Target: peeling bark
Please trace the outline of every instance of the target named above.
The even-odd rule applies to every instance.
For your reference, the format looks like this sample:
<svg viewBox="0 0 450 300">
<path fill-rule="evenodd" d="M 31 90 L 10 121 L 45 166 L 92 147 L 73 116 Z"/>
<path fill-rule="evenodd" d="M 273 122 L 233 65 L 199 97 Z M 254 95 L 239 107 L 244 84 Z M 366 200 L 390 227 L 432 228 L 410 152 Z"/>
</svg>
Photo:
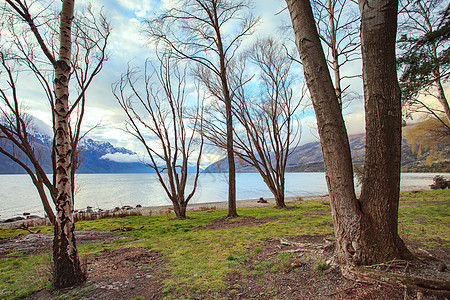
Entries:
<svg viewBox="0 0 450 300">
<path fill-rule="evenodd" d="M 56 179 L 56 217 L 54 227 L 53 256 L 54 269 L 53 272 L 53 285 L 57 288 L 62 288 L 72 286 L 85 280 L 85 275 L 82 270 L 78 256 L 74 231 L 73 200 L 71 174 L 72 170 L 71 163 L 71 158 L 73 149 L 71 148 L 69 128 L 69 87 L 70 65 L 72 41 L 71 40 L 71 25 L 74 13 L 74 0 L 65 0 L 62 5 L 60 29 L 60 47 L 59 58 L 55 65 L 55 105 L 53 113 L 56 125 L 54 129 L 56 172 L 54 175 Z"/>
</svg>

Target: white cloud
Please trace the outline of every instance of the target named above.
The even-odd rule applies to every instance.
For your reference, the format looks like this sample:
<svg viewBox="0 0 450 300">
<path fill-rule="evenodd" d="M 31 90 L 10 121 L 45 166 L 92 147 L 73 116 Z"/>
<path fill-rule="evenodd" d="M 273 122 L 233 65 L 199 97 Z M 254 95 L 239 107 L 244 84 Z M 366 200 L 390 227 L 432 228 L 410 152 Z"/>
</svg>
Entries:
<svg viewBox="0 0 450 300">
<path fill-rule="evenodd" d="M 151 1 L 145 0 L 138 1 L 132 0 L 118 0 L 118 4 L 124 9 L 128 11 L 133 11 L 136 16 L 140 18 L 142 18 L 147 17 L 149 13 L 153 10 L 154 10 L 153 6 L 151 5 Z"/>
<path fill-rule="evenodd" d="M 100 159 L 104 159 L 116 162 L 123 163 L 133 163 L 140 162 L 143 160 L 137 154 L 133 154 L 115 153 L 108 153 L 101 157 Z"/>
<path fill-rule="evenodd" d="M 356 112 L 344 115 L 344 118 L 347 129 L 348 135 L 350 135 L 362 133 L 365 131 L 365 115 L 364 111 L 358 111 Z"/>
</svg>

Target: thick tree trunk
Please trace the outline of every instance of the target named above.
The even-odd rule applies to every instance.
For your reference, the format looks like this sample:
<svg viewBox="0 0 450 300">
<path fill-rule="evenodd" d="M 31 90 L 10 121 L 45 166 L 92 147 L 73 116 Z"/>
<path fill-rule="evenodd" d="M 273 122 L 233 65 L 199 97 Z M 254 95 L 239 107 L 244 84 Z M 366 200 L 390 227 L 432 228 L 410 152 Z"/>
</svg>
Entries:
<svg viewBox="0 0 450 300">
<path fill-rule="evenodd" d="M 284 195 L 285 188 L 284 184 L 278 184 L 274 178 L 267 174 L 269 172 L 266 167 L 267 173 L 264 173 L 260 168 L 259 170 L 260 174 L 262 177 L 267 186 L 272 193 L 274 197 L 276 205 L 279 208 L 284 208 L 286 207 L 285 200 L 285 193 Z M 284 182 L 284 177 L 282 178 L 283 182 Z"/>
<path fill-rule="evenodd" d="M 316 27 L 309 0 L 287 0 L 287 2 L 296 36 L 296 40 L 303 66 L 306 80 L 314 105 L 325 165 L 326 179 L 331 200 L 331 207 L 336 239 L 336 248 L 335 257 L 337 261 L 343 263 L 348 262 L 354 253 L 352 243 L 359 238 L 360 230 L 360 220 L 359 205 L 354 190 L 352 163 L 348 138 L 343 119 L 340 106 L 335 92 Z"/>
<path fill-rule="evenodd" d="M 408 252 L 403 242 L 398 235 L 398 214 L 400 183 L 401 153 L 401 122 L 402 118 L 401 103 L 401 94 L 397 78 L 395 49 L 397 22 L 397 10 L 398 2 L 394 0 L 382 0 L 374 1 L 360 0 L 359 4 L 362 18 L 361 25 L 361 34 L 366 126 L 366 145 L 364 175 L 360 198 L 361 208 L 364 218 L 361 245 L 364 251 L 357 260 L 366 263 L 373 263 L 395 257 L 399 257 Z M 373 245 L 383 245 L 383 247 L 377 247 Z"/>
<path fill-rule="evenodd" d="M 73 205 L 71 173 L 71 158 L 72 152 L 69 135 L 69 90 L 68 86 L 69 82 L 71 50 L 71 27 L 74 11 L 74 1 L 70 0 L 64 0 L 62 5 L 60 31 L 60 48 L 59 59 L 56 63 L 55 68 L 55 107 L 54 114 L 56 126 L 55 127 L 55 154 L 56 164 L 55 168 L 56 174 L 54 174 L 56 181 L 56 218 L 54 228 L 53 257 L 54 266 L 53 275 L 53 285 L 57 288 L 62 288 L 72 286 L 85 280 L 85 275 L 81 268 L 80 262 L 78 257 L 74 232 Z"/>
<path fill-rule="evenodd" d="M 186 219 L 186 210 L 188 202 L 183 200 L 184 201 L 180 201 L 177 199 L 173 200 L 172 200 L 175 214 L 177 219 L 183 220 Z"/>
<path fill-rule="evenodd" d="M 277 192 L 274 194 L 276 205 L 279 208 L 286 208 L 285 199 L 284 191 L 284 187 L 278 187 Z"/>
<path fill-rule="evenodd" d="M 398 256 L 402 250 L 400 240 L 397 233 L 398 191 L 398 175 L 395 169 L 393 175 L 385 173 L 380 174 L 381 178 L 376 178 L 376 174 L 392 163 L 396 169 L 400 158 L 396 143 L 391 151 L 378 157 L 384 162 L 379 162 L 382 167 L 373 166 L 374 160 L 369 158 L 370 163 L 365 169 L 375 168 L 366 172 L 373 175 L 366 180 L 373 180 L 372 187 L 377 188 L 383 188 L 389 197 L 386 203 L 380 203 L 376 197 L 377 190 L 365 197 L 361 203 L 357 200 L 354 190 L 352 163 L 348 138 L 338 100 L 330 76 L 315 24 L 309 0 L 287 0 L 296 37 L 297 45 L 303 65 L 305 76 L 315 110 L 324 159 L 327 183 L 331 200 L 331 207 L 336 240 L 335 262 L 343 264 L 354 263 L 358 264 L 373 263 Z M 395 103 L 394 107 L 390 108 L 383 114 L 374 115 L 375 111 L 369 112 L 370 115 L 366 122 L 374 122 L 368 126 L 367 136 L 371 135 L 375 127 L 379 133 L 378 138 L 389 139 L 390 129 L 386 130 L 386 125 L 392 125 L 395 129 L 394 141 L 398 144 L 398 130 L 400 122 L 396 104 L 399 91 L 398 88 L 391 89 L 378 85 L 378 92 L 383 95 L 385 101 Z M 395 55 L 393 62 L 390 56 L 386 61 L 385 54 L 381 49 L 377 49 L 378 53 L 371 58 L 379 62 L 377 66 L 365 65 L 365 68 L 388 68 L 384 65 L 391 64 L 395 71 Z M 389 15 L 396 14 L 396 8 L 391 3 L 374 2 L 366 6 L 375 7 L 386 7 Z M 369 153 L 377 154 L 380 150 L 377 145 L 370 142 L 367 147 Z M 375 230 L 371 222 L 384 225 L 385 231 L 379 232 Z M 377 27 L 394 26 L 385 30 L 393 30 L 395 35 L 395 24 L 378 24 Z M 375 123 L 377 117 L 381 119 L 386 117 L 390 119 L 381 123 Z M 395 44 L 395 37 L 392 41 L 383 41 Z M 383 239 L 387 237 L 391 237 L 387 242 Z M 388 35 L 392 32 L 382 32 Z"/>
</svg>

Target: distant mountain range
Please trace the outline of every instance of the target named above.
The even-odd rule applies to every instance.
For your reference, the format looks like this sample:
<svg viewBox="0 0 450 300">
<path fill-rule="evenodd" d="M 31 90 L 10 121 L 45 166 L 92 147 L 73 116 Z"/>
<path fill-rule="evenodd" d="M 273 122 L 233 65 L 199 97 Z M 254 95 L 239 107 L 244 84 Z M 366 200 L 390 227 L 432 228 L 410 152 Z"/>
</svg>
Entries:
<svg viewBox="0 0 450 300">
<path fill-rule="evenodd" d="M 80 143 L 80 155 L 81 165 L 77 172 L 82 173 L 155 173 L 152 168 L 145 166 L 138 154 L 128 149 L 120 147 L 114 147 L 111 143 L 89 139 L 83 139 Z M 324 170 L 323 158 L 320 143 L 314 142 L 297 147 L 288 159 L 287 172 L 319 172 Z M 404 139 L 402 146 L 402 171 L 419 172 L 450 172 L 450 146 L 448 145 L 441 150 L 441 162 L 428 166 L 426 162 L 427 152 L 420 157 L 413 153 Z M 32 131 L 36 153 L 40 153 L 42 166 L 46 172 L 51 173 L 51 150 L 52 142 L 48 128 L 40 128 Z M 349 137 L 354 164 L 361 166 L 364 162 L 365 134 L 358 134 Z M 21 174 L 26 173 L 21 167 L 4 155 L 0 153 L 0 174 Z M 207 173 L 220 173 L 228 171 L 227 159 L 222 159 L 208 166 L 203 172 Z M 256 172 L 255 168 L 245 165 L 237 160 L 237 172 Z M 196 166 L 192 165 L 188 171 L 195 172 Z M 12 151 L 11 144 L 5 145 Z M 28 161 L 23 156 L 21 161 Z"/>
<path fill-rule="evenodd" d="M 145 165 L 143 161 L 144 158 L 131 150 L 121 147 L 116 147 L 106 141 L 98 141 L 88 138 L 80 140 L 79 147 L 80 154 L 79 158 L 81 164 L 76 173 L 156 173 L 153 169 Z M 51 157 L 52 141 L 52 128 L 37 118 L 33 118 L 33 122 L 29 132 L 33 140 L 33 146 L 35 149 L 35 153 L 39 153 L 41 165 L 47 173 L 52 173 Z M 0 174 L 22 174 L 26 173 L 24 169 L 0 152 Z M 1 140 L 9 153 L 15 152 L 11 142 Z M 188 165 L 188 172 L 196 172 L 196 165 Z M 27 160 L 25 156 L 19 158 L 32 168 L 32 165 Z"/>
<path fill-rule="evenodd" d="M 138 155 L 134 152 L 124 148 L 115 147 L 108 142 L 97 141 L 90 139 L 85 139 L 80 142 L 80 155 L 81 165 L 77 172 L 80 173 L 151 173 L 155 171 L 144 165 L 139 159 Z M 39 152 L 41 157 L 41 163 L 47 173 L 52 173 L 51 160 L 51 150 L 52 142 L 51 138 L 47 135 L 39 133 L 33 133 L 33 145 L 36 149 L 36 153 Z M 0 154 L 0 174 L 22 174 L 26 172 L 23 169 L 3 154 Z M 11 151 L 11 145 L 7 145 Z M 22 161 L 27 161 L 26 159 L 22 158 Z"/>
<path fill-rule="evenodd" d="M 296 147 L 288 159 L 286 172 L 320 172 L 324 171 L 323 155 L 322 154 L 320 142 L 313 142 Z M 406 172 L 450 172 L 450 145 L 440 150 L 441 158 L 441 162 L 428 166 L 426 162 L 426 157 L 428 153 L 424 153 L 419 157 L 413 153 L 405 140 L 402 140 L 402 170 Z M 365 133 L 349 136 L 350 145 L 354 164 L 359 166 L 364 164 L 365 150 Z M 227 159 L 222 159 L 208 166 L 204 171 L 206 173 L 219 173 L 228 171 Z M 254 167 L 245 165 L 237 160 L 236 168 L 237 172 L 257 172 Z"/>
</svg>

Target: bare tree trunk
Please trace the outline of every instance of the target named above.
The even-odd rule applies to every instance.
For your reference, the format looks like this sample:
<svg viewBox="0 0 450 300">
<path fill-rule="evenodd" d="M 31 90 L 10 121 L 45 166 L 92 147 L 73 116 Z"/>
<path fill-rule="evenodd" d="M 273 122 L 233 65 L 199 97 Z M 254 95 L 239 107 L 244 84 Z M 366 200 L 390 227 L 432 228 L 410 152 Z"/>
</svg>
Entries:
<svg viewBox="0 0 450 300">
<path fill-rule="evenodd" d="M 439 71 L 439 66 L 436 66 L 437 69 L 433 72 L 435 77 L 436 77 L 436 81 L 435 82 L 437 90 L 437 98 L 441 105 L 442 105 L 443 109 L 448 121 L 450 122 L 450 108 L 448 102 L 446 98 L 444 89 L 442 85 L 441 74 L 440 69 Z M 437 60 L 438 56 L 436 46 L 433 42 L 432 47 L 432 54 L 434 59 Z M 430 32 L 432 31 L 431 24 L 430 26 Z"/>
<path fill-rule="evenodd" d="M 180 203 L 180 213 L 179 218 L 182 219 L 186 219 L 186 210 L 188 202 L 184 201 Z"/>
<path fill-rule="evenodd" d="M 443 108 L 448 121 L 450 122 L 450 108 L 447 100 L 445 94 L 442 84 L 440 68 L 439 64 L 434 68 L 433 74 L 437 80 L 435 82 L 438 94 L 437 98 Z M 420 0 L 416 2 L 420 9 L 421 14 L 425 22 L 428 29 L 428 33 L 433 32 L 433 27 L 430 21 L 429 14 L 428 14 Z M 435 42 L 431 42 L 431 49 L 432 53 L 431 54 L 434 60 L 437 61 L 438 59 L 438 55 L 437 46 Z"/>
<path fill-rule="evenodd" d="M 280 184 L 276 182 L 275 183 L 276 178 L 275 180 L 268 175 L 260 171 L 261 176 L 262 176 L 264 181 L 272 193 L 274 197 L 277 208 L 286 208 L 285 199 L 285 189 L 284 184 Z M 284 175 L 282 180 L 284 181 Z"/>
<path fill-rule="evenodd" d="M 52 225 L 55 225 L 56 216 L 55 215 L 52 208 L 49 203 L 47 195 L 45 192 L 44 186 L 42 180 L 37 179 L 35 182 L 33 182 L 38 191 L 39 195 L 44 207 L 45 212 L 50 221 Z"/>
<path fill-rule="evenodd" d="M 438 99 L 444 109 L 444 111 L 448 121 L 450 122 L 450 108 L 447 100 L 445 94 L 442 84 L 440 79 L 439 79 L 436 84 L 438 93 Z"/>
<path fill-rule="evenodd" d="M 284 191 L 284 187 L 278 187 L 277 192 L 275 195 L 275 199 L 276 205 L 278 208 L 286 208 L 285 199 Z"/>
<path fill-rule="evenodd" d="M 228 174 L 229 178 L 228 179 L 228 212 L 227 217 L 232 218 L 238 217 L 237 211 L 236 196 L 236 175 L 234 154 L 233 141 L 233 130 L 232 119 L 231 104 L 231 100 L 226 102 L 226 106 L 227 140 L 227 147 L 228 169 Z"/>
<path fill-rule="evenodd" d="M 339 104 L 342 110 L 342 97 L 340 69 L 339 62 L 339 58 L 337 44 L 337 31 L 335 27 L 335 23 L 334 12 L 335 1 L 328 0 L 328 9 L 329 17 L 331 45 L 332 61 L 333 65 L 334 79 L 335 90 Z"/>
<path fill-rule="evenodd" d="M 220 29 L 217 25 L 216 29 L 218 53 L 219 51 L 221 82 L 226 112 L 226 147 L 227 153 L 229 178 L 228 179 L 228 212 L 227 217 L 232 218 L 238 217 L 236 199 L 236 175 L 233 140 L 233 124 L 232 101 L 227 79 L 227 69 L 225 61 L 225 54 L 222 43 Z M 215 15 L 218 12 L 214 11 Z"/>
<path fill-rule="evenodd" d="M 286 0 L 292 21 L 308 87 L 310 91 L 315 111 L 325 164 L 326 178 L 331 200 L 331 205 L 336 241 L 335 262 L 342 264 L 370 264 L 403 255 L 405 249 L 397 233 L 397 222 L 399 182 L 399 142 L 401 114 L 398 109 L 400 104 L 400 95 L 395 75 L 395 42 L 397 2 L 379 1 L 370 5 L 360 4 L 365 22 L 362 31 L 377 27 L 375 31 L 365 33 L 363 37 L 367 41 L 363 45 L 364 59 L 373 59 L 369 64 L 364 64 L 365 75 L 366 107 L 368 115 L 366 121 L 368 142 L 366 149 L 366 181 L 373 181 L 365 185 L 361 201 L 357 200 L 354 190 L 352 163 L 348 138 L 340 107 L 327 66 L 315 24 L 309 0 Z M 379 39 L 375 46 L 368 43 L 369 39 Z M 369 24 L 371 19 L 384 21 L 377 24 Z M 377 73 L 377 69 L 389 70 L 383 75 Z M 384 225 L 379 232 L 375 224 Z M 394 80 L 388 86 L 384 80 Z M 392 174 L 387 165 L 394 168 Z M 379 194 L 386 199 L 379 199 Z M 377 107 L 383 110 L 378 113 Z"/>
<path fill-rule="evenodd" d="M 71 25 L 74 13 L 74 0 L 64 0 L 62 5 L 60 31 L 60 46 L 59 59 L 56 63 L 55 68 L 55 108 L 54 112 L 56 126 L 55 133 L 56 175 L 56 209 L 57 213 L 54 228 L 53 257 L 54 262 L 53 281 L 53 285 L 58 288 L 62 288 L 72 286 L 85 280 L 85 275 L 82 270 L 78 256 L 74 231 L 73 206 L 71 171 L 71 158 L 72 152 L 69 134 L 69 87 L 68 89 L 70 70 L 71 48 L 72 44 L 71 39 Z"/>
<path fill-rule="evenodd" d="M 352 163 L 348 138 L 338 100 L 331 79 L 319 37 L 316 28 L 309 0 L 287 0 L 287 2 L 296 36 L 296 40 L 302 62 L 307 83 L 312 98 L 317 120 L 319 134 L 324 158 L 327 184 L 331 200 L 331 207 L 335 231 L 336 242 L 336 261 L 345 262 L 354 252 L 352 245 L 352 241 L 357 239 L 360 232 L 360 214 L 358 209 L 359 205 L 354 190 Z"/>
<path fill-rule="evenodd" d="M 186 219 L 186 210 L 188 202 L 183 199 L 181 202 L 179 199 L 172 199 L 173 206 L 175 215 L 177 219 L 183 220 Z"/>
<path fill-rule="evenodd" d="M 401 94 L 397 79 L 395 50 L 397 23 L 397 0 L 384 0 L 374 1 L 369 4 L 366 0 L 360 0 L 359 4 L 362 18 L 361 25 L 361 33 L 366 126 L 366 143 L 364 175 L 360 200 L 362 212 L 364 216 L 361 245 L 364 249 L 357 260 L 367 263 L 372 263 L 394 257 L 399 257 L 408 252 L 403 242 L 398 235 L 398 214 L 400 183 L 401 155 L 401 122 L 402 118 L 401 101 Z M 372 246 L 383 244 L 383 248 Z"/>
</svg>

